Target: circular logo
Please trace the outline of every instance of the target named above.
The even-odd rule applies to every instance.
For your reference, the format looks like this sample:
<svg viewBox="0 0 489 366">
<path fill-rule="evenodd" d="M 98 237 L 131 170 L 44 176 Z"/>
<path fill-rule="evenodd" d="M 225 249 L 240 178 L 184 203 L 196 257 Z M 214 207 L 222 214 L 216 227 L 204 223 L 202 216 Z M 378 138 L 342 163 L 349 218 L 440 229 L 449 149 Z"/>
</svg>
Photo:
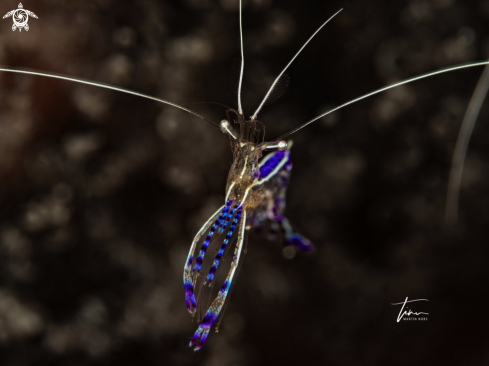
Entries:
<svg viewBox="0 0 489 366">
<path fill-rule="evenodd" d="M 25 27 L 28 21 L 28 14 L 26 10 L 22 9 L 17 9 L 13 14 L 13 21 L 15 26 L 19 28 Z"/>
</svg>

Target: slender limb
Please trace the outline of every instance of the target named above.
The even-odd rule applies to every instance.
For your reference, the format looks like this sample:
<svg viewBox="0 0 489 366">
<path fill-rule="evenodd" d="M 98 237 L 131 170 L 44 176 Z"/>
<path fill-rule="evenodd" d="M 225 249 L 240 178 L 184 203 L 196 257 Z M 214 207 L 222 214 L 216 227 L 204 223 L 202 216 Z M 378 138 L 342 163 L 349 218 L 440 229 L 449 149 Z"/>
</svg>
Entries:
<svg viewBox="0 0 489 366">
<path fill-rule="evenodd" d="M 315 117 L 309 121 L 292 130 L 281 136 L 271 141 L 272 142 L 277 142 L 280 140 L 282 140 L 312 123 L 319 119 L 340 109 L 361 100 L 382 92 L 398 86 L 406 84 L 411 82 L 429 77 L 439 74 L 467 68 L 486 65 L 489 65 L 489 61 L 484 61 L 482 62 L 478 62 L 454 66 L 438 70 L 425 74 L 401 81 L 366 94 L 345 103 L 324 113 L 320 115 Z"/>
<path fill-rule="evenodd" d="M 238 209 L 238 207 L 242 206 L 242 203 L 237 203 L 227 215 L 227 218 L 225 215 L 224 218 L 220 223 L 218 231 L 219 233 L 223 233 L 225 228 L 228 226 L 229 222 L 237 209 Z"/>
<path fill-rule="evenodd" d="M 318 32 L 331 20 L 340 12 L 344 9 L 341 9 L 337 12 L 319 27 L 316 31 L 306 42 L 301 48 L 294 56 L 291 60 L 282 71 L 275 80 L 262 101 L 258 108 L 255 112 L 251 118 L 251 120 L 255 120 L 256 119 L 258 114 L 265 103 L 265 102 L 280 79 L 284 73 L 287 69 L 293 62 L 301 52 Z"/>
<path fill-rule="evenodd" d="M 230 270 L 216 298 L 212 303 L 197 330 L 191 340 L 189 346 L 197 351 L 201 348 L 205 341 L 213 324 L 218 317 L 224 305 L 231 286 L 233 282 L 234 276 L 239 263 L 240 257 L 242 252 L 246 225 L 246 211 L 243 212 L 243 217 L 239 226 L 239 234 Z"/>
<path fill-rule="evenodd" d="M 250 227 L 246 222 L 242 222 L 245 227 L 243 238 L 243 246 L 242 253 L 244 256 L 247 252 L 248 237 L 249 233 Z M 230 301 L 226 301 L 221 311 L 221 314 L 218 319 L 216 324 L 215 331 L 217 333 L 218 333 L 220 325 L 222 321 L 227 307 Z M 236 282 L 235 278 L 232 283 L 228 293 L 228 297 L 230 298 Z M 243 260 L 241 260 L 238 264 L 236 277 L 239 275 L 242 266 Z"/>
<path fill-rule="evenodd" d="M 193 269 L 195 271 L 200 272 L 207 249 L 210 242 L 217 228 L 221 226 L 222 221 L 226 218 L 226 214 L 233 202 L 233 200 L 229 200 L 226 204 L 222 210 L 221 214 L 218 219 L 214 222 L 202 246 Z"/>
<path fill-rule="evenodd" d="M 206 278 L 206 282 L 212 283 L 214 279 L 215 274 L 217 270 L 221 259 L 227 246 L 240 219 L 242 211 L 242 207 L 240 207 L 237 212 L 232 224 L 216 256 L 212 266 L 210 269 L 208 274 Z"/>
<path fill-rule="evenodd" d="M 36 71 L 21 69 L 0 68 L 0 71 L 7 72 L 25 74 L 39 76 L 48 77 L 56 79 L 65 80 L 98 87 L 117 91 L 141 97 L 159 102 L 183 110 L 212 124 L 219 128 L 219 124 L 210 120 L 191 110 L 178 104 L 144 94 L 140 93 L 130 90 L 106 84 L 89 81 L 84 79 L 71 77 L 50 73 L 45 73 Z"/>
<path fill-rule="evenodd" d="M 447 199 L 445 216 L 447 224 L 456 222 L 458 214 L 458 207 L 460 187 L 466 154 L 471 135 L 481 108 L 483 102 L 489 89 L 489 66 L 486 66 L 481 76 L 475 89 L 465 114 L 457 140 L 452 160 L 447 190 Z"/>
<path fill-rule="evenodd" d="M 307 239 L 298 233 L 294 232 L 287 218 L 283 217 L 280 222 L 280 226 L 281 225 L 284 232 L 286 245 L 292 245 L 297 249 L 304 252 L 311 252 L 314 248 L 313 244 Z"/>
<path fill-rule="evenodd" d="M 243 115 L 243 113 L 241 101 L 241 92 L 242 82 L 244 70 L 244 53 L 243 42 L 242 21 L 242 2 L 243 1 L 239 0 L 239 13 L 240 33 L 240 37 L 241 59 L 241 65 L 239 81 L 238 88 L 238 110 L 241 115 Z"/>
<path fill-rule="evenodd" d="M 216 211 L 213 215 L 202 227 L 195 237 L 190 248 L 184 267 L 183 280 L 185 292 L 185 299 L 187 308 L 190 314 L 194 314 L 196 309 L 196 304 L 194 292 L 194 288 L 192 278 L 192 273 L 191 269 L 193 260 L 193 256 L 197 244 L 203 235 L 211 226 L 215 225 L 219 217 L 226 206 L 226 204 Z"/>
</svg>

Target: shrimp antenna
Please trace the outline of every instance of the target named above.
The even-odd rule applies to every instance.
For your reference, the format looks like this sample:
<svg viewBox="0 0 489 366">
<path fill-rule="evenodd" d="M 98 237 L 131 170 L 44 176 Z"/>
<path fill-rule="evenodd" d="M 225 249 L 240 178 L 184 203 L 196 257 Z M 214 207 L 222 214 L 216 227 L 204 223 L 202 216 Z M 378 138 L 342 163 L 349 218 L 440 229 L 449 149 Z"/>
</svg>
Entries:
<svg viewBox="0 0 489 366">
<path fill-rule="evenodd" d="M 244 70 L 244 54 L 243 41 L 242 20 L 242 0 L 239 0 L 239 18 L 240 36 L 241 58 L 240 72 L 238 88 L 238 112 L 242 115 L 244 114 L 243 113 L 241 101 L 241 93 L 242 81 Z"/>
<path fill-rule="evenodd" d="M 193 103 L 183 104 L 183 106 L 188 105 L 192 105 L 209 104 L 218 105 L 224 108 L 228 109 L 232 109 L 232 108 L 224 104 L 217 102 L 191 102 Z"/>
<path fill-rule="evenodd" d="M 465 114 L 457 140 L 452 160 L 447 189 L 447 197 L 445 217 L 447 223 L 452 223 L 456 222 L 458 214 L 458 207 L 460 188 L 465 159 L 468 146 L 471 136 L 483 102 L 489 89 L 489 66 L 486 66 L 480 78 L 472 96 Z"/>
<path fill-rule="evenodd" d="M 339 13 L 344 9 L 342 8 L 338 11 L 319 27 L 316 31 L 305 43 L 295 55 L 278 76 L 273 83 L 262 101 L 258 108 L 255 112 L 251 118 L 251 120 L 255 120 L 256 119 L 258 114 L 263 106 L 266 102 L 272 92 L 277 84 L 281 79 L 282 76 L 287 69 L 293 62 L 301 52 L 318 32 L 330 21 Z"/>
<path fill-rule="evenodd" d="M 430 77 L 436 75 L 441 74 L 452 71 L 473 67 L 481 66 L 485 65 L 489 65 L 489 61 L 482 61 L 480 62 L 470 63 L 466 64 L 458 65 L 441 69 L 398 82 L 371 92 L 349 101 L 324 113 L 320 115 L 315 117 L 309 121 L 292 130 L 281 136 L 273 140 L 272 142 L 282 140 L 287 137 L 298 131 L 317 120 L 338 110 L 349 105 L 374 95 L 393 88 L 399 86 L 418 80 Z"/>
<path fill-rule="evenodd" d="M 22 69 L 0 68 L 0 71 L 32 75 L 47 77 L 57 79 L 70 81 L 88 85 L 95 86 L 103 88 L 117 91 L 156 101 L 165 104 L 169 105 L 187 112 L 206 121 L 219 128 L 219 124 L 210 120 L 195 112 L 181 105 L 158 98 L 126 89 L 102 83 L 94 82 L 79 78 L 70 77 L 62 75 L 51 73 L 45 73 L 26 69 Z"/>
</svg>

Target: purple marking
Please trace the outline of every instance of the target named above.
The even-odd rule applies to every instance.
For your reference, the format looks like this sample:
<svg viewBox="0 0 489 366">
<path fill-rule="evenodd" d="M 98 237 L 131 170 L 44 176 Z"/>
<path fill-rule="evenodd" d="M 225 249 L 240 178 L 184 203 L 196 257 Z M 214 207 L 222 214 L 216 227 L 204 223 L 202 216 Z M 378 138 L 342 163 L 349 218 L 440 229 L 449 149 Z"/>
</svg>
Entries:
<svg viewBox="0 0 489 366">
<path fill-rule="evenodd" d="M 217 228 L 218 228 L 226 214 L 233 202 L 233 200 L 229 200 L 224 207 L 220 215 L 211 228 L 202 246 L 195 264 L 193 270 L 194 271 L 196 270 L 200 272 L 205 254 L 209 244 Z M 191 266 L 191 261 L 190 264 Z"/>
<path fill-rule="evenodd" d="M 226 220 L 222 221 L 218 231 L 219 233 L 223 233 L 225 228 L 226 228 L 235 212 L 238 207 L 242 204 L 238 203 L 233 207 L 231 211 L 227 216 Z"/>
<path fill-rule="evenodd" d="M 199 351 L 206 340 L 209 333 L 210 329 L 221 311 L 220 307 L 216 313 L 211 311 L 212 310 L 207 311 L 207 312 L 197 330 L 194 334 L 190 342 L 189 347 L 194 347 L 194 351 Z M 218 296 L 224 294 L 226 291 L 226 295 L 224 297 L 224 301 L 227 294 L 229 290 L 231 283 L 230 281 L 226 280 L 222 286 L 219 292 Z M 235 255 L 232 260 L 234 261 L 237 259 Z M 194 346 L 197 341 L 197 344 Z"/>
<path fill-rule="evenodd" d="M 260 179 L 264 179 L 265 178 L 278 166 L 284 157 L 286 153 L 286 151 L 277 151 L 273 153 L 273 154 L 260 168 Z M 287 159 L 290 161 L 290 158 Z"/>
<path fill-rule="evenodd" d="M 194 294 L 194 289 L 192 283 L 184 283 L 185 295 L 185 299 L 187 308 L 190 314 L 192 314 L 195 310 L 197 306 Z"/>
<path fill-rule="evenodd" d="M 216 256 L 213 264 L 209 271 L 205 281 L 213 282 L 216 271 L 224 253 L 225 249 L 229 242 L 232 236 L 238 222 L 241 216 L 242 211 L 242 207 L 240 207 L 237 212 L 232 224 Z"/>
<path fill-rule="evenodd" d="M 220 290 L 221 293 L 225 291 L 229 291 L 230 283 L 227 279 L 223 284 Z M 236 259 L 236 256 L 233 257 L 233 263 Z"/>
<path fill-rule="evenodd" d="M 209 332 L 218 315 L 208 311 L 205 316 L 191 340 L 189 346 L 193 347 L 197 340 L 197 343 L 194 348 L 195 351 L 199 351 L 206 340 Z"/>
<path fill-rule="evenodd" d="M 235 200 L 229 200 L 226 204 L 226 205 L 223 210 L 223 211 L 220 216 L 220 220 L 221 220 L 218 227 L 219 228 L 218 231 L 220 233 L 222 232 L 221 228 L 223 223 L 223 221 L 227 216 L 229 209 L 234 201 Z"/>
<path fill-rule="evenodd" d="M 296 233 L 293 233 L 290 237 L 286 239 L 286 244 L 295 246 L 298 250 L 300 250 L 304 252 L 309 252 L 313 250 L 314 248 L 313 244 L 307 239 Z"/>
</svg>

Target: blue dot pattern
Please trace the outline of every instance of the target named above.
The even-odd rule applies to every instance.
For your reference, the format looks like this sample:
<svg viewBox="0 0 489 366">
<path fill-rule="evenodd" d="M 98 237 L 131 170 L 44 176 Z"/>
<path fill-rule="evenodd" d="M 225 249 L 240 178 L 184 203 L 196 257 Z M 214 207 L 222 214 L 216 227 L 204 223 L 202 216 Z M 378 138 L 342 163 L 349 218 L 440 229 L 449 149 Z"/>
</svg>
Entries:
<svg viewBox="0 0 489 366">
<path fill-rule="evenodd" d="M 286 152 L 287 151 L 277 151 L 273 153 L 272 157 L 267 160 L 264 165 L 260 167 L 260 179 L 263 179 L 267 177 L 280 163 L 284 157 Z"/>
</svg>

